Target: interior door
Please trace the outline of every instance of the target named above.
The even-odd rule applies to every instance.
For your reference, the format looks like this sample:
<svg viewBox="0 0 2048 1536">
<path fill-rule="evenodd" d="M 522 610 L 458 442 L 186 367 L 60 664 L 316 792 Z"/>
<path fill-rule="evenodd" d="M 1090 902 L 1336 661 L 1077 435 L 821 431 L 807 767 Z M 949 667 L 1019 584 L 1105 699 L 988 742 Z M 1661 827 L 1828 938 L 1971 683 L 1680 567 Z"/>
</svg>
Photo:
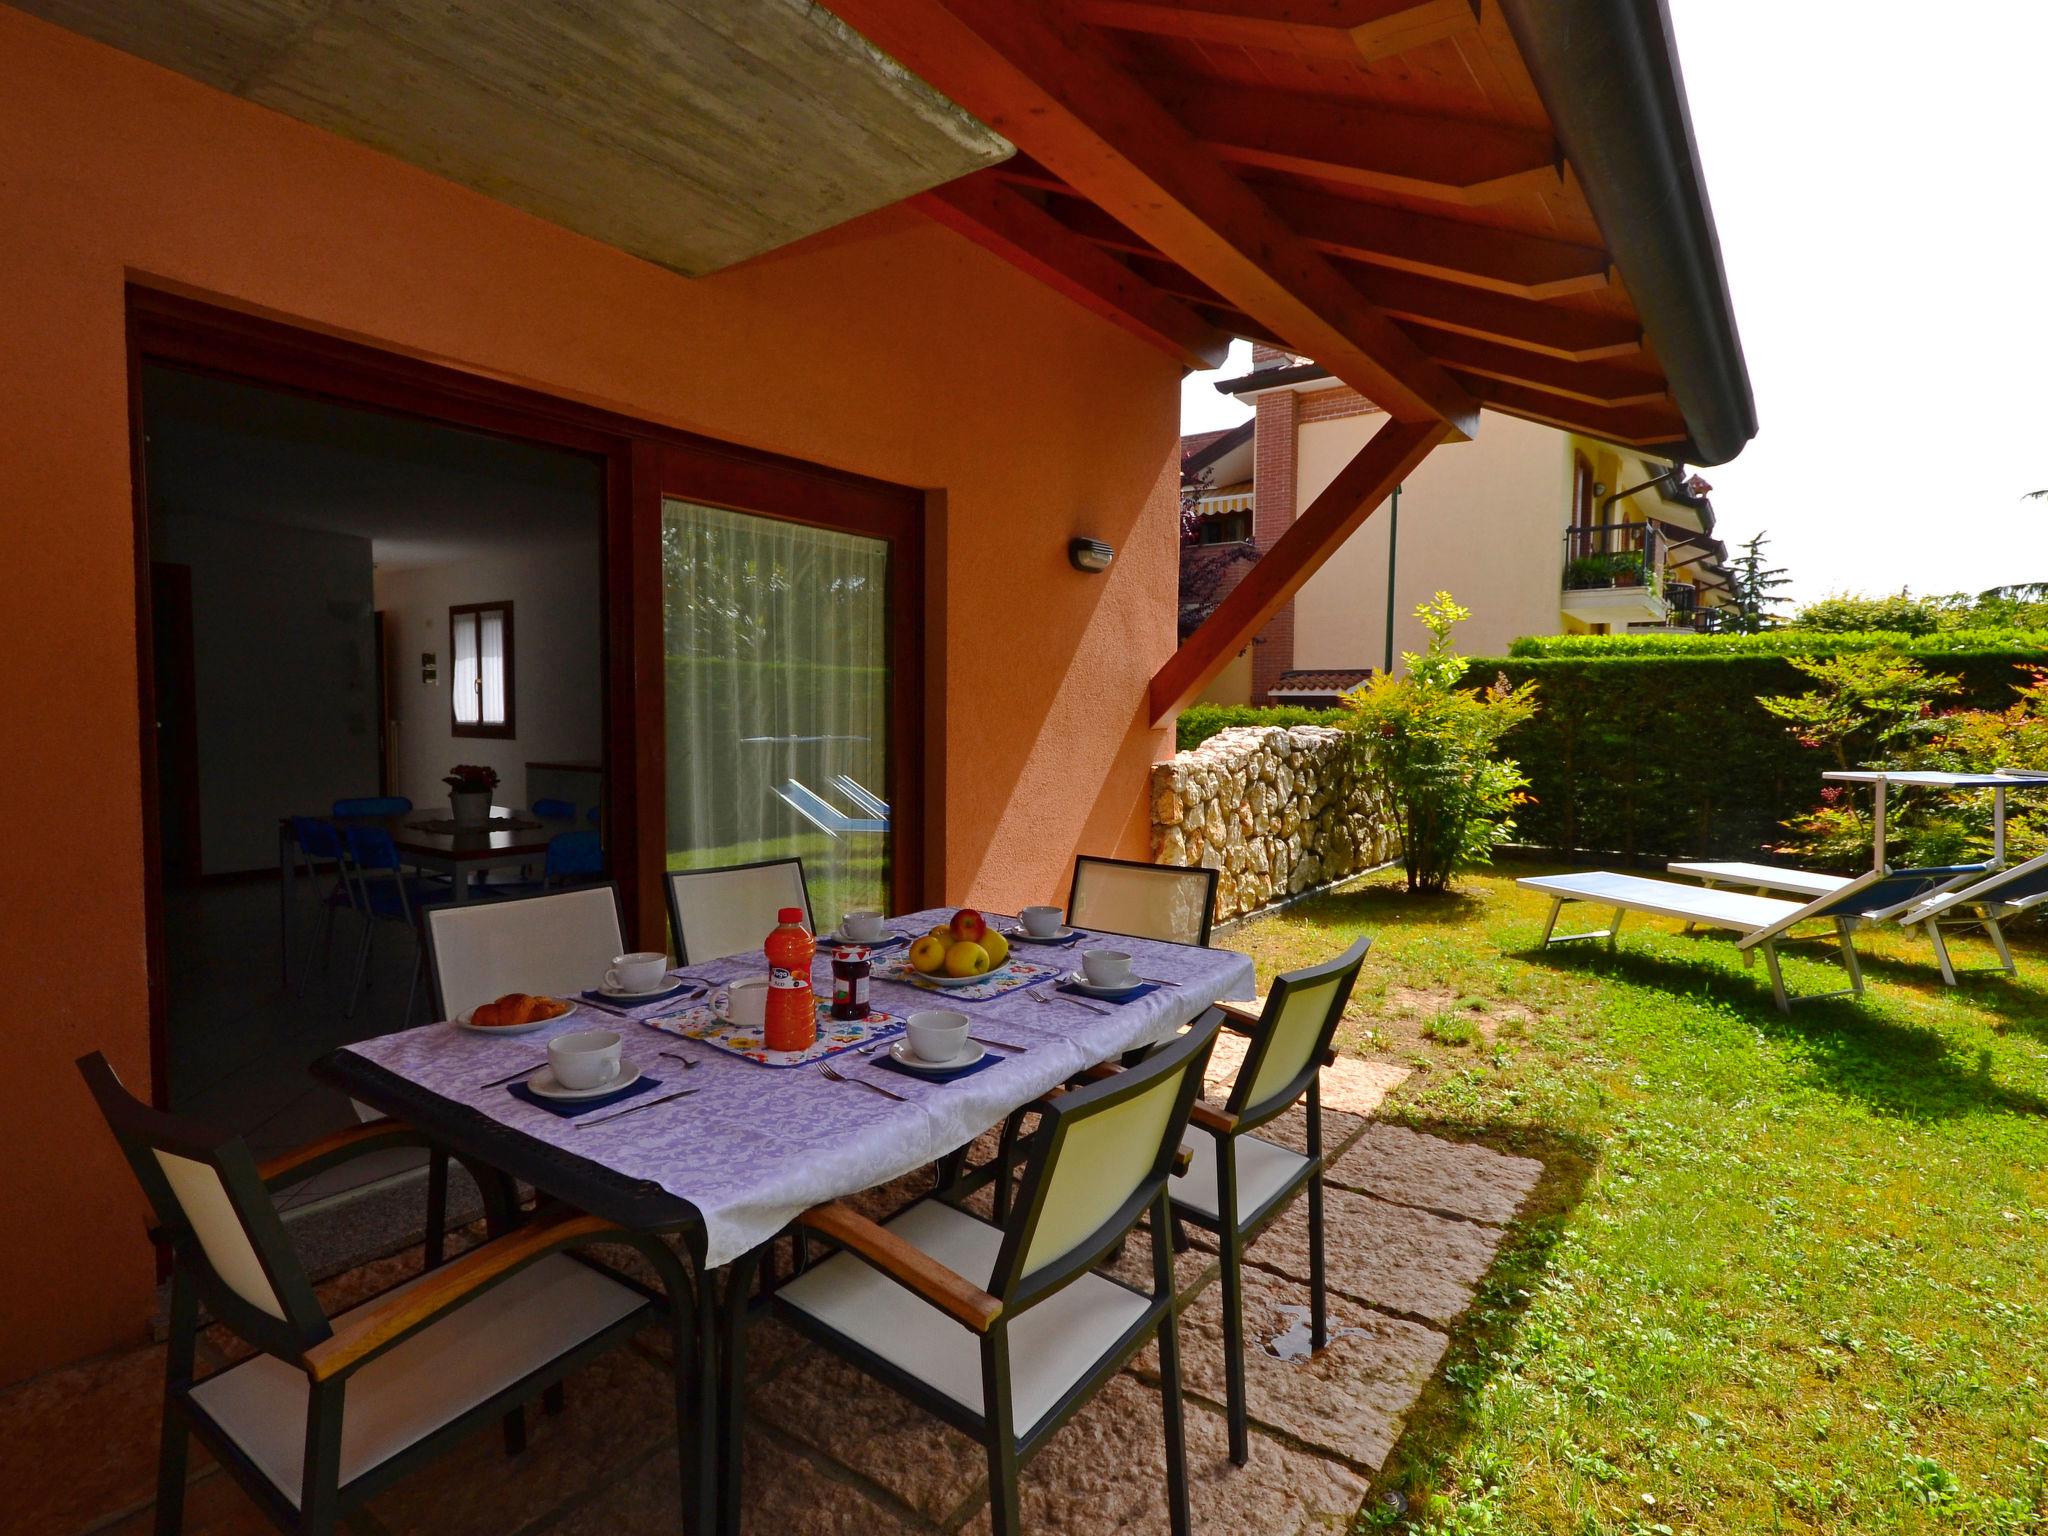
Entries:
<svg viewBox="0 0 2048 1536">
<path fill-rule="evenodd" d="M 197 747 L 196 677 L 192 571 L 188 565 L 153 561 L 151 568 L 151 603 L 157 772 L 160 815 L 159 831 L 163 879 L 175 882 L 196 882 L 203 868 Z"/>
</svg>

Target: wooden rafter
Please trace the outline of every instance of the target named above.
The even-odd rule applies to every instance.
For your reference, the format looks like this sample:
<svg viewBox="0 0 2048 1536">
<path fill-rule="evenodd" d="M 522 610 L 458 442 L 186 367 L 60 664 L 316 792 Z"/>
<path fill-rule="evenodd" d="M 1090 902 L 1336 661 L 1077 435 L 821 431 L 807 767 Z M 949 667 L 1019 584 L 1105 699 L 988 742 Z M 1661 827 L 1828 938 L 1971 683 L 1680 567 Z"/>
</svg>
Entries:
<svg viewBox="0 0 2048 1536">
<path fill-rule="evenodd" d="M 1190 702 L 1292 597 L 1325 560 L 1355 532 L 1390 493 L 1451 431 L 1446 423 L 1389 421 L 1379 429 L 1257 562 L 1151 680 L 1148 708 L 1153 724 L 1160 725 Z"/>
<path fill-rule="evenodd" d="M 1458 118 L 1415 114 L 1347 100 L 1316 97 L 1309 111 L 1300 96 L 1271 89 L 1174 77 L 1147 78 L 1154 95 L 1201 141 L 1230 163 L 1455 204 L 1481 204 L 1533 189 L 1553 188 L 1561 184 L 1563 160 L 1554 139 L 1546 132 Z"/>
<path fill-rule="evenodd" d="M 1371 61 L 1470 31 L 1478 24 L 1479 0 L 1172 0 L 1079 0 L 1073 9 L 1080 19 L 1096 25 L 1225 46 L 1244 47 L 1334 60 Z"/>
<path fill-rule="evenodd" d="M 1447 422 L 1466 436 L 1477 429 L 1477 403 L 1372 303 L 1064 14 L 1010 0 L 833 0 L 834 11 L 887 53 L 998 131 L 1081 194 L 1089 197 L 1252 319 L 1270 328 L 1405 422 Z"/>
<path fill-rule="evenodd" d="M 1688 431 L 1674 403 L 1614 408 L 1594 405 L 1522 385 L 1504 383 L 1474 375 L 1466 381 L 1489 406 L 1508 414 L 1570 431 L 1583 433 L 1623 446 L 1679 453 Z"/>
<path fill-rule="evenodd" d="M 1668 384 L 1660 373 L 1615 362 L 1567 362 L 1541 352 L 1506 346 L 1457 333 L 1416 330 L 1415 335 L 1437 361 L 1459 373 L 1539 389 L 1564 399 L 1611 407 L 1663 404 L 1669 400 Z"/>
<path fill-rule="evenodd" d="M 1037 205 L 997 181 L 976 176 L 943 186 L 913 200 L 924 212 L 1014 264 L 1077 303 L 1160 348 L 1192 370 L 1220 367 L 1227 355 L 1230 336 L 1177 299 L 1168 296 L 1098 246 L 1068 229 Z"/>
</svg>

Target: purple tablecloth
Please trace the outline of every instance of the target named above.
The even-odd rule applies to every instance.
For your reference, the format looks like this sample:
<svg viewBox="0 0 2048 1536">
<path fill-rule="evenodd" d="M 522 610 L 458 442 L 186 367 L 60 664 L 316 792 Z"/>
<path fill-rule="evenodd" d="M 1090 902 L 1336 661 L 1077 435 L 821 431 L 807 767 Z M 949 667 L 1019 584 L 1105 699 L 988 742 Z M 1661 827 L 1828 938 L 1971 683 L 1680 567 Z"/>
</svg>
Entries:
<svg viewBox="0 0 2048 1536">
<path fill-rule="evenodd" d="M 774 1072 L 647 1027 L 581 1008 L 533 1034 L 499 1040 L 438 1023 L 349 1046 L 359 1056 L 522 1132 L 634 1178 L 650 1180 L 694 1205 L 705 1219 L 709 1263 L 721 1265 L 769 1239 L 802 1209 L 886 1182 L 952 1151 L 1083 1068 L 1172 1035 L 1215 1001 L 1254 996 L 1253 964 L 1239 953 L 1104 935 L 1078 945 L 1131 952 L 1139 974 L 1175 981 L 1129 1003 L 1092 1012 L 1043 985 L 960 1006 L 975 1032 L 1024 1049 L 992 1069 L 945 1084 L 920 1082 L 847 1055 L 834 1064 L 849 1076 L 870 1078 L 909 1100 L 900 1103 L 807 1069 Z M 657 1053 L 676 1050 L 701 1063 L 687 1074 L 692 1096 L 588 1129 L 534 1108 L 488 1083 L 530 1059 L 539 1066 L 552 1033 L 613 1025 L 626 1034 L 625 1058 L 660 1077 L 682 1079 L 682 1065 Z M 950 1003 L 917 988 L 877 981 L 873 1005 L 897 1015 Z M 766 971 L 761 956 L 736 956 L 689 967 L 687 974 L 714 984 Z M 950 915 L 944 909 L 909 916 L 894 925 L 915 932 Z M 829 992 L 830 962 L 820 956 L 813 984 Z"/>
</svg>

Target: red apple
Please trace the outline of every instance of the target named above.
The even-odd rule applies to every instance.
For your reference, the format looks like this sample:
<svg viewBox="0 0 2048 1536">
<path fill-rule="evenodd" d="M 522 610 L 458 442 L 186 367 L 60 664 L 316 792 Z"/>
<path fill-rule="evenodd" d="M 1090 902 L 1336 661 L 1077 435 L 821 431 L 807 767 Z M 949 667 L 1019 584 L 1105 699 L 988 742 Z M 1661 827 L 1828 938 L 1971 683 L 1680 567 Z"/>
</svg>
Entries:
<svg viewBox="0 0 2048 1536">
<path fill-rule="evenodd" d="M 979 943 L 988 930 L 984 919 L 978 911 L 963 908 L 956 912 L 950 924 L 951 932 L 957 941 Z"/>
</svg>

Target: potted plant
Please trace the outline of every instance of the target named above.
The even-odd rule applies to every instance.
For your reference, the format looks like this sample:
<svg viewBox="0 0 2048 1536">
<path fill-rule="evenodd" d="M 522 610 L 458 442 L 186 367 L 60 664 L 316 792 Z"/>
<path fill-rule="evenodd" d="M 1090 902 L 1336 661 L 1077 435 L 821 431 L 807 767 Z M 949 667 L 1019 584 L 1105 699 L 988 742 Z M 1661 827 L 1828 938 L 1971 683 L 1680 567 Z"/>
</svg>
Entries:
<svg viewBox="0 0 2048 1536">
<path fill-rule="evenodd" d="M 1611 584 L 1616 587 L 1633 587 L 1644 585 L 1645 562 L 1641 553 L 1631 551 L 1609 555 Z"/>
<path fill-rule="evenodd" d="M 483 826 L 489 822 L 494 791 L 501 781 L 495 769 L 487 765 L 457 765 L 443 779 L 450 788 L 450 799 L 453 821 L 460 826 Z"/>
</svg>

